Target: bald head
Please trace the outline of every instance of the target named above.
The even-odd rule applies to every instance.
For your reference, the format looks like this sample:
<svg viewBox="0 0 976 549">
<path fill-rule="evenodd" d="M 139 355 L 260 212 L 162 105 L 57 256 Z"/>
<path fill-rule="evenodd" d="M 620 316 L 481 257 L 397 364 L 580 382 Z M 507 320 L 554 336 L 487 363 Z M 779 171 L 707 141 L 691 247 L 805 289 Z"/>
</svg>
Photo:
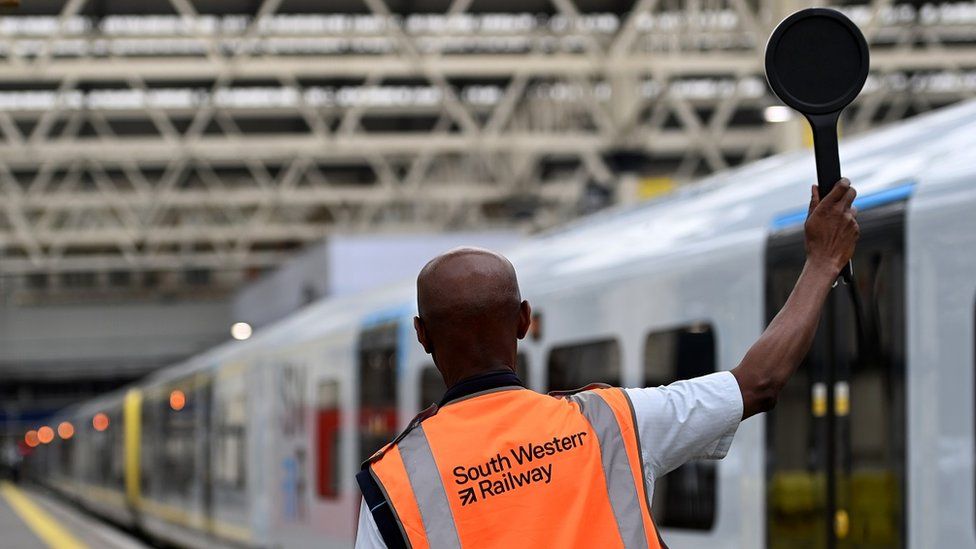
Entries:
<svg viewBox="0 0 976 549">
<path fill-rule="evenodd" d="M 488 360 L 481 368 L 501 362 L 513 367 L 517 341 L 526 334 L 529 314 L 528 304 L 522 302 L 514 267 L 506 258 L 489 250 L 465 247 L 452 250 L 433 259 L 421 271 L 417 280 L 418 310 L 417 328 L 418 338 L 428 352 L 432 354 L 449 386 L 452 379 L 462 379 L 465 372 L 456 372 L 463 365 L 474 367 L 481 361 Z"/>
<path fill-rule="evenodd" d="M 521 300 L 514 267 L 505 257 L 491 251 L 477 248 L 457 248 L 434 258 L 420 272 L 417 282 L 419 314 L 426 322 L 435 323 L 461 321 L 477 321 L 482 317 L 496 318 L 500 316 L 515 317 Z"/>
</svg>

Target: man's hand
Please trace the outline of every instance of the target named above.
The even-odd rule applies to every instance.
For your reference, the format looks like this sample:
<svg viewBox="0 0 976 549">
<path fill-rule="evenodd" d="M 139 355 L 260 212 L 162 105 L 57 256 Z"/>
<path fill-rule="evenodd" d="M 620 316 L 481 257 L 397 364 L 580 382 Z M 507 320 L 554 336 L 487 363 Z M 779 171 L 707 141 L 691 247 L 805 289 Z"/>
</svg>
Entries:
<svg viewBox="0 0 976 549">
<path fill-rule="evenodd" d="M 820 200 L 818 188 L 815 184 L 811 192 L 811 199 L 808 216 L 805 225 L 805 245 L 808 262 L 815 266 L 829 268 L 838 274 L 853 256 L 855 244 L 859 236 L 860 232 L 856 217 L 856 209 L 852 204 L 857 194 L 848 179 L 841 179 L 824 199 Z"/>
<path fill-rule="evenodd" d="M 855 218 L 856 210 L 852 205 L 856 193 L 847 179 L 841 179 L 824 199 L 820 200 L 817 187 L 813 186 L 809 212 L 805 227 L 806 264 L 788 300 L 757 341 L 748 351 L 742 361 L 732 372 L 738 382 L 743 398 L 743 419 L 771 409 L 775 404 L 779 394 L 807 353 L 812 343 L 825 299 L 841 270 L 852 257 L 859 234 L 859 228 Z"/>
</svg>

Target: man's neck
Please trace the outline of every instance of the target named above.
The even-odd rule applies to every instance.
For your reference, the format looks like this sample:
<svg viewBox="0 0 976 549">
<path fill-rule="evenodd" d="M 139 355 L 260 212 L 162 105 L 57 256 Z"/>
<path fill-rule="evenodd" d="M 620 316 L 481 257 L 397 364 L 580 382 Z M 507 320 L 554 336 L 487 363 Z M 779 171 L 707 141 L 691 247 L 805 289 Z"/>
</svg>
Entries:
<svg viewBox="0 0 976 549">
<path fill-rule="evenodd" d="M 515 372 L 516 353 L 491 353 L 465 352 L 463 353 L 435 353 L 434 359 L 437 366 L 444 378 L 446 386 L 450 387 L 464 380 L 480 375 L 493 372 L 504 371 Z"/>
<path fill-rule="evenodd" d="M 443 406 L 453 401 L 486 391 L 507 387 L 526 387 L 515 372 L 509 369 L 486 372 L 461 380 L 449 388 L 444 394 L 439 406 Z"/>
<path fill-rule="evenodd" d="M 494 368 L 475 371 L 465 375 L 453 383 L 448 386 L 449 388 L 473 379 L 490 374 L 511 373 L 515 373 L 514 367 L 504 366 Z"/>
</svg>

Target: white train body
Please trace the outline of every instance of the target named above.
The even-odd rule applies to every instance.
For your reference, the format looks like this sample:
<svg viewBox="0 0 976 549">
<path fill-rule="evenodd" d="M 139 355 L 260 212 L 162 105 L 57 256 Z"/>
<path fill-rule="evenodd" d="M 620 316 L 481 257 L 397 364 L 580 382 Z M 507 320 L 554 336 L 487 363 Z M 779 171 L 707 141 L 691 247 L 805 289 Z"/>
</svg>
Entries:
<svg viewBox="0 0 976 549">
<path fill-rule="evenodd" d="M 970 102 L 844 142 L 841 152 L 843 170 L 858 190 L 866 250 L 856 266 L 871 334 L 853 359 L 842 350 L 852 348 L 843 287 L 835 290 L 835 356 L 847 357 L 835 387 L 834 430 L 840 454 L 841 484 L 832 506 L 824 500 L 824 473 L 825 386 L 814 356 L 773 412 L 742 423 L 728 457 L 714 465 L 691 465 L 655 497 L 664 538 L 673 547 L 820 547 L 829 527 L 851 547 L 976 547 L 976 502 L 974 398 L 976 285 L 976 147 L 976 102 Z M 412 283 L 367 294 L 316 303 L 243 342 L 228 343 L 149 378 L 131 391 L 110 395 L 65 412 L 81 427 L 73 440 L 40 449 L 33 465 L 35 474 L 97 512 L 167 540 L 194 546 L 345 547 L 353 542 L 360 495 L 354 479 L 361 458 L 404 426 L 425 402 L 437 397 L 437 378 L 413 335 L 414 297 Z M 712 177 L 669 198 L 630 209 L 604 213 L 528 241 L 508 254 L 517 267 L 523 292 L 538 314 L 534 334 L 520 345 L 525 382 L 538 391 L 592 378 L 632 387 L 735 366 L 763 329 L 803 259 L 799 232 L 815 173 L 810 150 L 775 157 Z M 103 411 L 114 419 L 106 432 L 93 432 L 90 418 Z M 166 402 L 174 390 L 184 391 L 188 405 L 177 413 Z"/>
</svg>

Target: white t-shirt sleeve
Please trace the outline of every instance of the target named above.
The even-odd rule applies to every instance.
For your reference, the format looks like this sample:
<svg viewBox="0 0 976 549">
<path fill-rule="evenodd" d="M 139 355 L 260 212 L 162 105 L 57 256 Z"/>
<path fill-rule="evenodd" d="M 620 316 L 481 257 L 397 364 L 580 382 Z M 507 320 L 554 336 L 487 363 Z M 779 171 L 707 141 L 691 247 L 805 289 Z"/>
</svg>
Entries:
<svg viewBox="0 0 976 549">
<path fill-rule="evenodd" d="M 728 370 L 688 380 L 679 381 L 663 387 L 625 389 L 633 404 L 647 474 L 653 478 L 646 479 L 649 483 L 689 461 L 697 459 L 721 459 L 726 455 L 742 417 L 743 409 L 742 394 L 735 378 Z"/>
<path fill-rule="evenodd" d="M 379 531 L 372 514 L 363 499 L 361 505 L 355 545 L 355 549 L 386 549 L 386 545 Z"/>
</svg>

